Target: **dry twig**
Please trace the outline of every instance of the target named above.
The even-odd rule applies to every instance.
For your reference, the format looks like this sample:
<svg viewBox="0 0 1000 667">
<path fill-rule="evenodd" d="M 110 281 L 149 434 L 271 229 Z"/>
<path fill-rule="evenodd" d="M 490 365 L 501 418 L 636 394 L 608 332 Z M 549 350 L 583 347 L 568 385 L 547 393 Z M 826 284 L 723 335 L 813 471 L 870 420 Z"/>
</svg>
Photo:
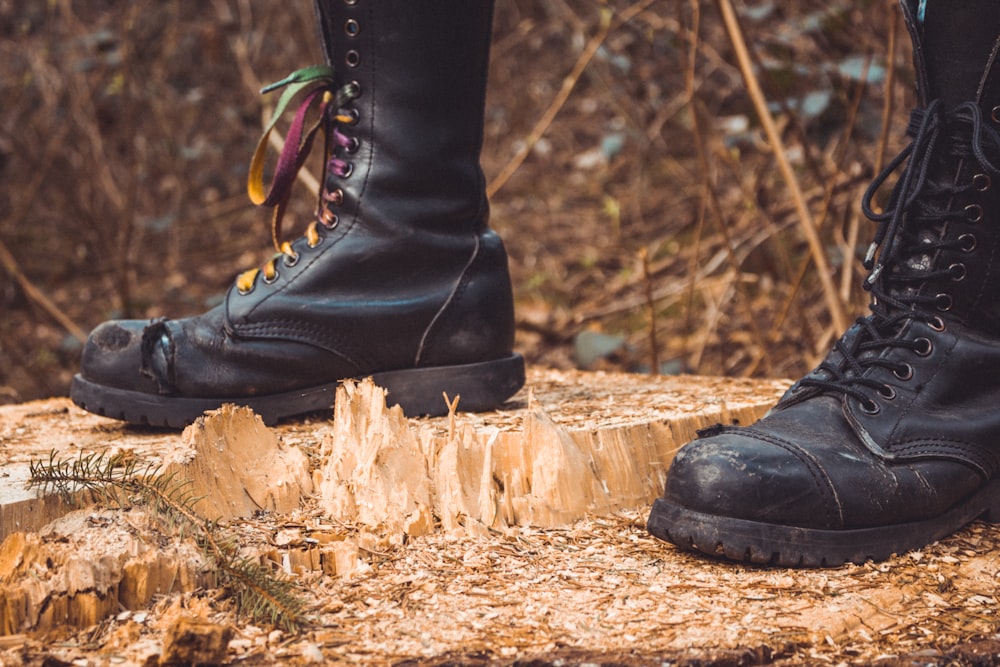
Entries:
<svg viewBox="0 0 1000 667">
<path fill-rule="evenodd" d="M 520 149 L 490 182 L 487 187 L 487 197 L 492 198 L 507 182 L 519 168 L 538 141 L 545 133 L 569 98 L 585 69 L 613 29 L 627 22 L 651 5 L 654 0 L 640 0 L 612 20 L 609 16 L 604 16 L 599 30 L 588 42 L 578 58 L 573 68 L 564 80 L 561 88 L 545 112 L 536 123 Z"/>
<path fill-rule="evenodd" d="M 748 91 L 772 148 L 773 154 L 792 197 L 800 220 L 800 226 L 809 244 L 811 253 L 816 264 L 818 276 L 822 284 L 824 296 L 835 328 L 842 330 L 846 328 L 847 321 L 839 295 L 832 279 L 829 264 L 815 225 L 804 199 L 798 179 L 795 175 L 788 160 L 783 143 L 767 105 L 766 99 L 751 65 L 749 53 L 737 16 L 730 0 L 718 0 L 725 25 L 736 54 Z"/>
</svg>

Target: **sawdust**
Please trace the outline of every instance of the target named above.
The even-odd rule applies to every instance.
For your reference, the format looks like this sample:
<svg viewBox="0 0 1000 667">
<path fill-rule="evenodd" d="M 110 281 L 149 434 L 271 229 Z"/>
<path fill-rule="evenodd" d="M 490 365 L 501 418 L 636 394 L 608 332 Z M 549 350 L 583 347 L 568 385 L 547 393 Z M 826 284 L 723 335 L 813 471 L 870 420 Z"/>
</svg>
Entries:
<svg viewBox="0 0 1000 667">
<path fill-rule="evenodd" d="M 126 609 L 84 629 L 65 627 L 0 637 L 0 665 L 92 665 L 157 664 L 172 628 L 202 628 L 208 648 L 231 633 L 223 659 L 233 664 L 500 664 L 568 665 L 573 664 L 992 664 L 1000 662 L 1000 586 L 1000 528 L 977 523 L 932 546 L 879 563 L 810 571 L 736 565 L 682 552 L 649 536 L 643 526 L 649 505 L 552 528 L 509 526 L 473 534 L 435 532 L 399 542 L 362 524 L 333 521 L 313 496 L 297 509 L 283 514 L 260 512 L 251 518 L 222 521 L 222 528 L 237 537 L 243 549 L 300 583 L 313 625 L 295 636 L 236 619 L 224 591 L 202 588 L 155 597 L 147 609 Z M 6 462 L 22 460 L 48 445 L 71 451 L 98 437 L 109 447 L 151 452 L 176 442 L 178 435 L 117 426 L 54 401 L 5 409 L 0 418 L 0 456 Z M 629 419 L 661 409 L 669 382 L 648 388 L 628 376 L 606 376 L 575 405 L 564 397 L 581 378 L 533 379 L 534 398 L 557 422 L 574 410 L 577 420 Z M 741 398 L 739 382 L 690 379 L 673 386 L 672 405 L 704 412 L 719 395 L 732 405 L 780 392 L 783 384 L 747 383 Z M 331 423 L 321 414 L 276 428 L 283 445 L 302 447 L 314 472 L 322 468 L 321 448 Z M 517 404 L 505 413 L 460 416 L 502 428 L 516 428 Z M 428 422 L 434 429 L 449 429 L 446 418 Z M 611 416 L 611 400 L 623 407 Z"/>
<path fill-rule="evenodd" d="M 109 665 L 142 662 L 161 649 L 165 629 L 180 615 L 200 615 L 208 622 L 234 631 L 226 658 L 246 664 L 278 660 L 304 664 L 313 660 L 363 664 L 467 662 L 574 664 L 582 660 L 617 660 L 619 664 L 647 664 L 695 659 L 722 664 L 828 662 L 867 662 L 918 655 L 932 664 L 961 642 L 996 637 L 1000 565 L 992 555 L 1000 544 L 1000 531 L 977 524 L 938 544 L 884 563 L 811 571 L 740 566 L 683 553 L 648 536 L 643 529 L 644 510 L 582 521 L 563 529 L 513 529 L 484 538 L 426 535 L 399 546 L 376 545 L 360 550 L 360 564 L 348 578 L 310 572 L 300 575 L 316 625 L 297 637 L 237 622 L 216 590 L 163 598 L 148 612 L 125 612 L 81 632 L 5 638 L 3 664 L 38 664 L 47 657 L 75 664 Z M 237 526 L 245 544 L 281 552 L 300 548 L 304 538 L 331 531 L 357 537 L 349 526 L 330 527 L 317 509 L 290 523 L 280 517 L 263 517 Z M 124 632 L 134 639 L 127 647 L 117 640 Z"/>
</svg>

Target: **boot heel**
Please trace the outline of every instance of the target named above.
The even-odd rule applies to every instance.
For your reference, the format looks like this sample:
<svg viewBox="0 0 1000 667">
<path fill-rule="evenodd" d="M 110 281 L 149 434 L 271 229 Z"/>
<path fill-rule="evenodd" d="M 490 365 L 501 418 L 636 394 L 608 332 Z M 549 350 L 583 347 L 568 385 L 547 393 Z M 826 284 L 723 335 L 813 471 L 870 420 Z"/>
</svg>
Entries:
<svg viewBox="0 0 1000 667">
<path fill-rule="evenodd" d="M 994 482 L 991 496 L 988 500 L 986 508 L 979 518 L 985 522 L 993 524 L 1000 524 L 1000 483 Z"/>
<path fill-rule="evenodd" d="M 978 517 L 987 523 L 1000 523 L 1000 501 L 985 509 L 987 510 Z"/>
<path fill-rule="evenodd" d="M 519 390 L 525 384 L 525 366 L 521 354 L 513 353 L 507 357 L 495 360 L 462 365 L 418 368 L 376 373 L 372 375 L 374 382 L 388 391 L 387 402 L 389 406 L 399 404 L 408 417 L 445 415 L 449 412 L 441 392 L 451 397 L 461 396 L 460 407 L 465 411 L 479 412 L 495 409 Z"/>
<path fill-rule="evenodd" d="M 1000 505 L 995 505 L 986 510 L 979 518 L 983 521 L 990 524 L 1000 524 Z"/>
</svg>

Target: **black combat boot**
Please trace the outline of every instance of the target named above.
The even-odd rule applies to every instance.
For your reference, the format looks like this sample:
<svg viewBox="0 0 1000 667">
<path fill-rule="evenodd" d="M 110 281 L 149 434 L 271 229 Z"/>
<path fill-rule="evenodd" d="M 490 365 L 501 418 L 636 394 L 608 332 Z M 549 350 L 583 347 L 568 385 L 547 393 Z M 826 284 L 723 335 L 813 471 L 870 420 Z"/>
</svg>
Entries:
<svg viewBox="0 0 1000 667">
<path fill-rule="evenodd" d="M 506 254 L 499 237 L 488 228 L 489 210 L 479 161 L 493 4 L 484 0 L 319 0 L 316 10 L 329 65 L 302 70 L 275 86 L 306 97 L 291 128 L 269 193 L 255 183 L 263 170 L 256 156 L 251 172 L 251 196 L 259 203 L 276 206 L 275 244 L 280 253 L 260 271 L 248 271 L 237 280 L 220 306 L 199 316 L 176 320 L 106 322 L 92 332 L 72 387 L 72 400 L 87 410 L 130 422 L 179 427 L 225 402 L 251 406 L 267 421 L 331 406 L 338 380 L 369 376 L 388 390 L 388 399 L 411 415 L 446 413 L 442 392 L 461 397 L 461 409 L 493 409 L 517 391 L 524 382 L 524 360 L 513 352 L 513 301 Z M 326 165 L 316 220 L 303 237 L 289 243 L 280 239 L 280 219 L 292 182 L 317 129 L 323 130 Z"/>
<path fill-rule="evenodd" d="M 865 212 L 879 225 L 867 262 L 871 314 L 855 322 L 816 369 L 792 386 L 765 418 L 750 427 L 713 426 L 680 450 L 668 471 L 664 496 L 656 501 L 648 521 L 649 532 L 684 548 L 762 564 L 818 566 L 882 559 L 928 544 L 979 518 L 1000 522 L 1000 131 L 1000 4 L 996 0 L 930 1 L 925 18 L 917 0 L 902 0 L 902 8 L 913 40 L 919 99 L 907 131 L 913 142 L 876 178 L 864 199 Z M 870 202 L 879 185 L 895 170 L 900 175 L 883 215 L 872 212 Z"/>
</svg>

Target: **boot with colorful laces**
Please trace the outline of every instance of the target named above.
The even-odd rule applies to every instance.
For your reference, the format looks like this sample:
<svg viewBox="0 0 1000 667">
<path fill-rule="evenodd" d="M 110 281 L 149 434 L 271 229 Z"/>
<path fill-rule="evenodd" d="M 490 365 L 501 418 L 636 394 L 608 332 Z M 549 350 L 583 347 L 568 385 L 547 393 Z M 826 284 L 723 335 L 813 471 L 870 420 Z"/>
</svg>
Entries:
<svg viewBox="0 0 1000 667">
<path fill-rule="evenodd" d="M 273 237 L 277 255 L 262 268 L 245 272 L 236 280 L 221 305 L 201 315 L 178 320 L 114 321 L 102 324 L 90 336 L 70 392 L 75 403 L 90 411 L 134 423 L 179 427 L 226 403 L 250 406 L 270 424 L 288 416 L 331 407 L 340 380 L 370 376 L 388 391 L 388 403 L 401 405 L 407 415 L 442 414 L 448 410 L 443 393 L 459 397 L 462 410 L 495 409 L 523 385 L 524 360 L 513 351 L 513 301 L 506 254 L 500 239 L 488 226 L 489 212 L 480 160 L 493 4 L 483 0 L 319 0 L 315 8 L 328 64 L 298 71 L 265 91 L 283 89 L 275 114 L 276 121 L 294 98 L 301 99 L 269 188 L 263 186 L 265 135 L 251 164 L 249 190 L 253 202 L 274 208 Z M 289 241 L 282 238 L 281 223 L 292 185 L 316 137 L 322 143 L 325 169 L 315 219 L 302 237 Z"/>
<path fill-rule="evenodd" d="M 978 518 L 1000 522 L 1000 173 L 1000 1 L 984 0 L 961 2 L 903 0 L 901 5 L 913 43 L 919 100 L 908 127 L 909 145 L 875 179 L 863 200 L 864 211 L 879 226 L 867 257 L 870 314 L 854 323 L 817 368 L 793 385 L 764 419 L 749 427 L 715 426 L 679 450 L 668 472 L 663 496 L 655 502 L 648 520 L 649 532 L 680 547 L 739 561 L 788 566 L 828 566 L 884 559 L 934 542 Z M 898 178 L 883 212 L 872 211 L 874 194 L 894 172 Z"/>
</svg>

